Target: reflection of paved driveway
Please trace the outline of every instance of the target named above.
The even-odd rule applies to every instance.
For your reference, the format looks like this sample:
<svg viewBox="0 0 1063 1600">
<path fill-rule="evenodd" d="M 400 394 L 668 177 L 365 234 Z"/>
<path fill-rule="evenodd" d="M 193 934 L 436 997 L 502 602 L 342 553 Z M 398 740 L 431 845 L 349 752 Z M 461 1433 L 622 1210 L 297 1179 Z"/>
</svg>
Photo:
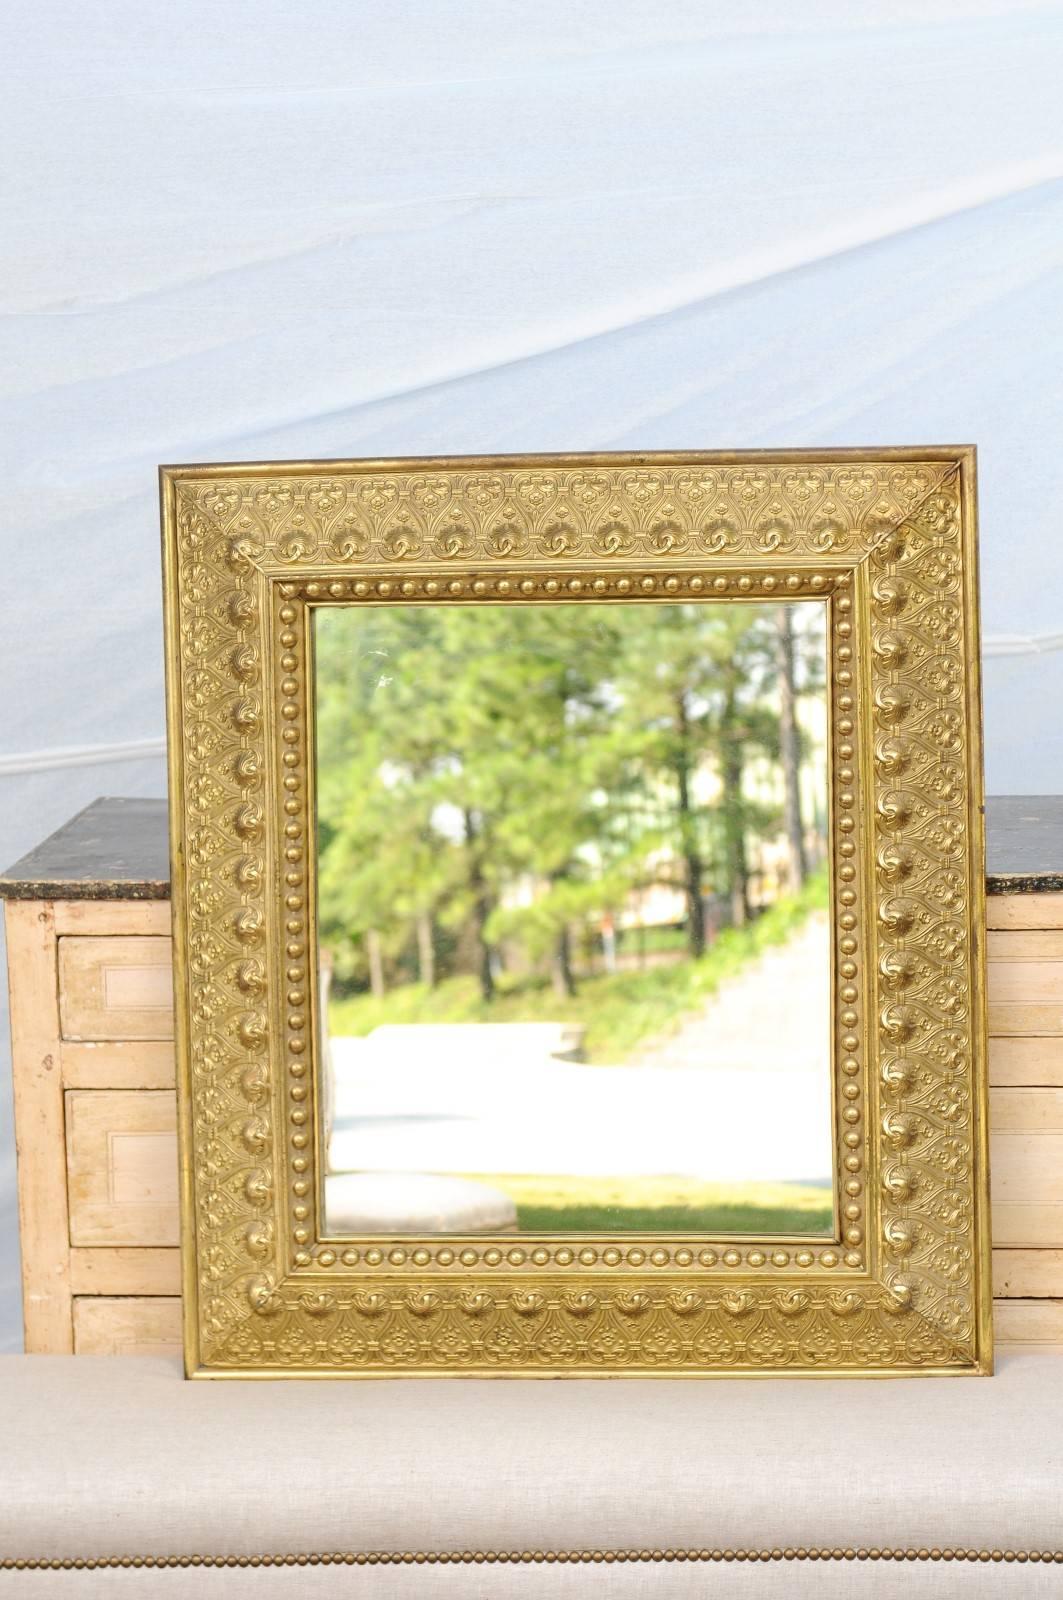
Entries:
<svg viewBox="0 0 1063 1600">
<path fill-rule="evenodd" d="M 825 918 L 815 920 L 785 946 L 769 952 L 678 1031 L 633 1065 L 613 1068 L 562 1062 L 529 1048 L 519 1026 L 495 1028 L 498 1047 L 476 1061 L 443 1047 L 438 1031 L 426 1029 L 423 1049 L 414 1028 L 391 1040 L 337 1038 L 332 1041 L 337 1093 L 331 1165 L 337 1170 L 600 1175 L 685 1175 L 711 1181 L 825 1181 L 832 1168 L 829 1071 L 829 982 Z"/>
<path fill-rule="evenodd" d="M 829 926 L 825 915 L 817 915 L 800 927 L 786 944 L 773 947 L 726 985 L 672 1035 L 646 1047 L 636 1058 L 639 1065 L 678 1068 L 719 1065 L 738 1070 L 756 1070 L 785 1061 L 787 1068 L 814 1071 L 823 1057 L 829 1035 L 830 971 Z"/>
</svg>

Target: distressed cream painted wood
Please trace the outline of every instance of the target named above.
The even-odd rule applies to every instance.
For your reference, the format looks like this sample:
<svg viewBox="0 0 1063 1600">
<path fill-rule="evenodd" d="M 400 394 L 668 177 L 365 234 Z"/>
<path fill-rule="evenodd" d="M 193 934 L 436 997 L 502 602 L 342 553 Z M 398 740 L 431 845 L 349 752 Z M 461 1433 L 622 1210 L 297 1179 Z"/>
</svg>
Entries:
<svg viewBox="0 0 1063 1600">
<path fill-rule="evenodd" d="M 989 1074 L 991 1087 L 1021 1087 L 1026 1086 L 1063 1087 L 1063 1037 L 1038 1037 L 1004 1038 L 990 1038 L 988 1053 Z"/>
<path fill-rule="evenodd" d="M 26 1341 L 29 1350 L 60 1352 L 78 1350 L 158 1349 L 160 1328 L 177 1350 L 179 1275 L 172 1025 L 168 1008 L 155 1005 L 153 1026 L 166 1027 L 162 1037 L 140 1038 L 123 1031 L 122 1008 L 85 1007 L 85 973 L 118 943 L 126 974 L 150 966 L 153 984 L 169 983 L 169 903 L 83 900 L 74 902 L 9 902 L 6 907 L 13 1027 Z M 1063 1341 L 1063 1029 L 1054 1033 L 995 1034 L 990 1043 L 994 1273 L 998 1335 L 1002 1340 Z M 1025 967 L 1053 967 L 1059 987 L 1053 992 L 1050 974 L 1038 971 L 1037 1005 L 1050 1007 L 1052 1021 L 1063 1006 L 1063 894 L 989 896 L 989 984 L 997 986 L 996 1028 L 1028 1025 L 1030 998 L 1021 987 Z M 79 945 L 75 995 L 63 995 L 64 1013 L 78 1012 L 98 1038 L 60 1038 L 58 1001 L 70 962 L 59 963 L 61 950 Z M 73 1179 L 68 1193 L 66 1112 L 76 1106 L 70 1129 Z"/>
<path fill-rule="evenodd" d="M 1063 1279 L 1063 1248 L 1029 1249 L 993 1249 L 993 1272 L 994 1294 L 999 1297 L 1040 1299 L 1058 1296 Z"/>
<path fill-rule="evenodd" d="M 168 1341 L 176 1349 L 174 1306 L 180 1283 L 176 1191 L 174 1068 L 169 963 L 169 903 L 98 899 L 71 901 L 11 900 L 6 903 L 19 1178 L 25 1346 L 31 1352 L 62 1353 L 75 1349 L 75 1319 L 80 1324 L 79 1350 L 92 1344 L 92 1298 L 116 1302 L 170 1300 Z M 137 969 L 150 969 L 148 991 L 122 996 L 122 981 L 136 983 Z M 112 980 L 109 1006 L 99 969 L 106 964 L 121 967 L 116 994 Z M 61 1014 L 67 1031 L 102 1035 L 96 1039 L 62 1037 Z M 68 1155 L 74 1168 L 74 1187 L 68 1187 Z M 132 1037 L 147 1030 L 158 1038 Z M 67 1128 L 70 1103 L 77 1107 Z"/>
<path fill-rule="evenodd" d="M 1039 1199 L 1028 1202 L 992 1202 L 993 1241 L 1003 1247 L 1051 1249 L 1063 1242 L 1063 1205 Z M 1055 1290 L 1063 1299 L 1063 1278 Z"/>
<path fill-rule="evenodd" d="M 108 1247 L 75 1248 L 70 1251 L 71 1288 L 74 1295 L 137 1296 L 180 1294 L 180 1252 L 178 1248 Z"/>
<path fill-rule="evenodd" d="M 180 1297 L 115 1297 L 75 1297 L 73 1311 L 74 1353 L 90 1355 L 165 1355 L 180 1356 L 182 1344 Z"/>
<path fill-rule="evenodd" d="M 995 1302 L 994 1316 L 996 1337 L 999 1343 L 1046 1344 L 1063 1345 L 1063 1299 L 1002 1299 Z"/>
<path fill-rule="evenodd" d="M 76 1042 L 63 1041 L 60 1047 L 64 1088 L 133 1089 L 173 1089 L 175 1085 L 174 1045 L 168 1041 L 110 1041 Z"/>
<path fill-rule="evenodd" d="M 1045 1133 L 1063 1134 L 1063 1088 L 1035 1087 L 996 1088 L 991 1095 L 991 1126 L 995 1134 L 1020 1133 L 1032 1134 Z"/>
<path fill-rule="evenodd" d="M 18 1172 L 24 1335 L 27 1348 L 67 1354 L 72 1350 L 71 1302 L 63 1092 L 60 1063 L 54 922 L 51 904 L 31 901 L 6 903 L 5 909 L 12 1045 L 15 1130 Z"/>
<path fill-rule="evenodd" d="M 1063 1004 L 1032 1002 L 1028 1003 L 1012 1001 L 994 1004 L 991 998 L 988 1009 L 989 1028 L 1003 1033 L 1006 1029 L 1012 1036 L 1063 1036 Z M 1063 968 L 1058 975 L 1063 982 Z"/>
<path fill-rule="evenodd" d="M 175 1096 L 171 1091 L 75 1090 L 66 1093 L 66 1104 L 70 1238 L 73 1245 L 175 1245 L 179 1243 Z"/>
<path fill-rule="evenodd" d="M 63 1038 L 71 1040 L 165 1040 L 173 1037 L 171 940 L 158 936 L 78 936 L 63 936 L 59 941 L 60 1016 Z"/>
<path fill-rule="evenodd" d="M 1063 929 L 1063 894 L 1055 892 L 1000 894 L 987 895 L 987 926 L 989 930 L 1012 930 L 1019 929 L 1050 930 Z"/>
<path fill-rule="evenodd" d="M 57 936 L 87 934 L 95 937 L 127 935 L 169 937 L 171 932 L 171 910 L 169 901 L 128 901 L 97 899 L 54 902 L 55 929 Z"/>
<path fill-rule="evenodd" d="M 988 971 L 988 1012 L 990 1032 L 1011 1036 L 1063 1036 L 1063 962 L 1012 961 L 990 963 Z"/>
<path fill-rule="evenodd" d="M 1009 931 L 988 930 L 986 945 L 988 962 L 1023 962 L 1027 961 L 1063 963 L 1063 929 L 1029 929 Z"/>
</svg>

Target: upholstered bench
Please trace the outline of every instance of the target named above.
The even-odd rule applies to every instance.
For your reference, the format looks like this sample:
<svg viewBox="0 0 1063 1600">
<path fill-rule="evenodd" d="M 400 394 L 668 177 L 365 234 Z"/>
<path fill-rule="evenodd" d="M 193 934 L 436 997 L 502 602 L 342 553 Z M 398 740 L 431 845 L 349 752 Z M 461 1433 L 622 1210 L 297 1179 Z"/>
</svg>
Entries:
<svg viewBox="0 0 1063 1600">
<path fill-rule="evenodd" d="M 631 1600 L 952 1596 L 1063 1596 L 1063 1350 L 1004 1350 L 994 1379 L 848 1380 L 185 1382 L 171 1358 L 13 1357 L 0 1361 L 0 1597 L 71 1600 L 97 1596 L 260 1599 L 495 1600 L 592 1595 Z"/>
</svg>

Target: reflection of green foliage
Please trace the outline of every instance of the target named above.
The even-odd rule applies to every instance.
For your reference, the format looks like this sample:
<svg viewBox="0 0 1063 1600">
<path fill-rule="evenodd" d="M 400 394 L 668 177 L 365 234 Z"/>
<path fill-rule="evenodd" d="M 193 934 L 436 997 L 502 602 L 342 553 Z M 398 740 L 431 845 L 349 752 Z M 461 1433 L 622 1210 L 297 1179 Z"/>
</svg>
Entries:
<svg viewBox="0 0 1063 1600">
<path fill-rule="evenodd" d="M 584 1055 L 587 1062 L 620 1065 L 648 1040 L 674 1030 L 711 995 L 767 948 L 786 942 L 811 913 L 827 909 L 827 877 L 823 871 L 810 879 L 799 894 L 782 898 L 750 926 L 724 930 L 701 961 L 682 960 L 621 973 L 585 978 L 574 997 L 559 997 L 543 979 L 503 981 L 491 1003 L 483 1000 L 471 975 L 449 978 L 432 991 L 417 983 L 397 987 L 380 999 L 364 994 L 332 999 L 329 1014 L 330 1033 L 337 1036 L 366 1034 L 384 1023 L 502 1021 L 555 1021 L 585 1025 Z"/>
<path fill-rule="evenodd" d="M 665 880 L 688 896 L 688 945 L 696 956 L 703 942 L 693 925 L 705 893 L 729 897 L 740 919 L 749 903 L 745 880 L 747 841 L 779 832 L 779 808 L 751 802 L 742 786 L 743 765 L 754 755 L 779 760 L 772 608 L 752 605 L 322 607 L 315 628 L 319 842 L 318 909 L 322 938 L 332 948 L 339 991 L 366 985 L 366 937 L 375 933 L 392 983 L 413 976 L 427 941 L 438 957 L 429 973 L 447 982 L 477 972 L 482 996 L 502 1009 L 513 989 L 498 967 L 542 975 L 550 960 L 568 967 L 570 945 L 628 903 L 632 891 Z M 697 775 L 709 769 L 721 779 L 721 800 L 708 806 L 697 797 Z"/>
<path fill-rule="evenodd" d="M 609 1232 L 615 1229 L 668 1234 L 687 1232 L 712 1235 L 730 1233 L 760 1236 L 775 1234 L 810 1234 L 830 1237 L 833 1211 L 822 1206 L 818 1211 L 799 1211 L 786 1206 L 729 1205 L 721 1202 L 706 1205 L 642 1206 L 607 1207 L 590 1203 L 569 1203 L 562 1198 L 555 1204 L 530 1202 L 517 1204 L 519 1232 Z"/>
<path fill-rule="evenodd" d="M 833 1196 L 829 1187 L 791 1183 L 718 1183 L 683 1177 L 607 1177 L 520 1175 L 477 1175 L 477 1179 L 509 1194 L 517 1206 L 520 1232 L 609 1231 L 616 1229 L 659 1232 L 831 1235 L 833 1223 Z"/>
</svg>

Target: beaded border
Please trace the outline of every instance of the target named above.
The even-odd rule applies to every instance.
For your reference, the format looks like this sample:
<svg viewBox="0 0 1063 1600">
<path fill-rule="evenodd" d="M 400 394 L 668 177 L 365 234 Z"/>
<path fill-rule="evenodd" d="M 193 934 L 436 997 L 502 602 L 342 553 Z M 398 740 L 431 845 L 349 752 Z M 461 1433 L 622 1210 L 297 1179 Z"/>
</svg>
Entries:
<svg viewBox="0 0 1063 1600">
<path fill-rule="evenodd" d="M 864 1225 L 866 1201 L 858 1124 L 863 1120 L 866 1073 L 859 1034 L 859 932 L 862 913 L 853 841 L 861 800 L 852 635 L 853 565 L 804 572 L 686 567 L 665 572 L 634 569 L 617 576 L 590 570 L 559 576 L 555 569 L 461 572 L 448 579 L 419 574 L 409 578 L 273 579 L 270 609 L 280 652 L 275 676 L 276 782 L 283 798 L 275 839 L 275 869 L 286 941 L 277 986 L 286 1002 L 283 1019 L 288 1082 L 285 1111 L 289 1149 L 288 1258 L 295 1272 L 359 1270 L 404 1276 L 485 1268 L 500 1272 L 562 1270 L 686 1272 L 693 1270 L 790 1272 L 815 1268 L 846 1274 L 867 1272 Z M 313 746 L 311 621 L 314 608 L 335 604 L 540 602 L 556 597 L 587 604 L 694 598 L 766 603 L 782 599 L 825 604 L 825 647 L 832 717 L 826 761 L 836 816 L 829 853 L 836 886 L 831 909 L 834 986 L 839 1001 L 831 1020 L 835 1164 L 833 1233 L 763 1241 L 679 1236 L 642 1239 L 599 1230 L 571 1236 L 526 1239 L 405 1236 L 389 1245 L 374 1236 L 338 1239 L 326 1233 L 316 1175 L 323 1170 L 315 1073 L 307 1065 L 316 1058 L 315 979 L 311 962 L 315 941 L 313 837 Z"/>
<path fill-rule="evenodd" d="M 753 1549 L 731 1548 L 494 1551 L 335 1552 L 246 1555 L 203 1555 L 0 1558 L 0 1571 L 30 1571 L 192 1568 L 253 1568 L 314 1566 L 631 1564 L 638 1563 L 752 1563 L 816 1561 L 1018 1563 L 1063 1564 L 1063 1549 L 1041 1550 L 980 1549 L 957 1547 L 777 1547 Z"/>
</svg>

